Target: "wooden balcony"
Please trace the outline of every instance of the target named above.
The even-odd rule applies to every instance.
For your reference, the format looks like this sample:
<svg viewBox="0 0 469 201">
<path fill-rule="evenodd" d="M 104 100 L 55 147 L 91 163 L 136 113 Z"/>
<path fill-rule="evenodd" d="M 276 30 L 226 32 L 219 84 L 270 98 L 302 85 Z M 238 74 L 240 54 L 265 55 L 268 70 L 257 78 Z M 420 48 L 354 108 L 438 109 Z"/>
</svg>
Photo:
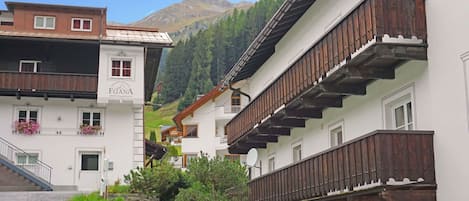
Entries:
<svg viewBox="0 0 469 201">
<path fill-rule="evenodd" d="M 96 98 L 98 80 L 97 75 L 87 74 L 76 74 L 54 73 L 37 73 L 15 72 L 0 72 L 0 95 L 11 95 L 19 97 L 24 96 L 37 96 L 46 98 L 49 97 L 82 98 Z"/>
<path fill-rule="evenodd" d="M 378 194 L 385 186 L 388 190 L 404 188 L 434 190 L 436 186 L 435 175 L 433 141 L 433 131 L 391 131 L 379 130 L 341 145 L 309 157 L 295 164 L 283 168 L 255 179 L 249 183 L 249 201 L 278 200 L 304 200 L 325 198 L 338 197 L 343 197 L 336 200 L 375 200 L 373 199 L 343 199 L 350 198 L 359 192 L 363 195 L 371 191 Z M 432 200 L 430 199 L 412 199 L 408 197 L 401 200 Z M 375 199 L 379 201 L 388 199 Z"/>
<path fill-rule="evenodd" d="M 379 79 L 394 79 L 395 75 L 394 70 L 403 63 L 410 60 L 426 60 L 426 28 L 424 0 L 365 0 L 295 62 L 269 86 L 227 124 L 226 129 L 231 153 L 244 154 L 251 148 L 265 148 L 267 142 L 276 142 L 281 135 L 289 135 L 291 128 L 304 127 L 306 119 L 322 118 L 322 110 L 331 107 L 342 107 L 343 99 L 351 95 L 365 95 L 367 84 Z"/>
</svg>

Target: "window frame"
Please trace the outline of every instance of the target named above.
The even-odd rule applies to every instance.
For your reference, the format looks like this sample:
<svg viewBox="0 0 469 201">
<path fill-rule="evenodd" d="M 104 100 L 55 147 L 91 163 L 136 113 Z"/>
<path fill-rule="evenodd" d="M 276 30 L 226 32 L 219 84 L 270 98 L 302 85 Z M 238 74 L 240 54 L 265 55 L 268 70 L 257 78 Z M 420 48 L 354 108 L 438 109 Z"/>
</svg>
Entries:
<svg viewBox="0 0 469 201">
<path fill-rule="evenodd" d="M 38 71 L 38 64 L 41 63 L 42 63 L 42 61 L 36 60 L 20 60 L 19 67 L 19 72 L 23 72 L 22 68 L 23 64 L 27 63 L 32 64 L 30 63 L 34 64 L 34 70 L 32 72 L 30 71 L 26 71 L 26 72 L 33 73 L 37 73 Z"/>
<path fill-rule="evenodd" d="M 31 166 L 39 164 L 37 162 L 40 161 L 40 153 L 38 152 L 28 152 L 24 153 L 16 152 L 15 155 L 15 163 L 16 165 L 25 166 Z M 26 156 L 26 163 L 19 163 L 18 157 L 21 156 L 19 155 Z M 33 155 L 37 155 L 36 163 L 30 163 L 30 156 L 32 156 Z"/>
<path fill-rule="evenodd" d="M 382 102 L 383 128 L 386 129 L 398 130 L 395 120 L 395 109 L 399 108 L 400 106 L 404 106 L 404 111 L 408 110 L 407 109 L 407 104 L 410 103 L 411 105 L 411 109 L 410 113 L 412 118 L 412 122 L 408 122 L 408 113 L 404 113 L 404 130 L 417 130 L 417 121 L 415 109 L 416 108 L 415 99 L 414 84 L 409 85 L 404 87 L 394 92 L 387 96 L 384 96 Z M 413 125 L 411 129 L 409 129 L 409 124 Z"/>
<path fill-rule="evenodd" d="M 56 26 L 56 16 L 37 15 L 35 15 L 33 25 L 34 29 L 53 30 L 55 30 Z M 53 27 L 47 27 L 47 19 L 49 18 L 53 19 Z M 39 18 L 43 18 L 43 26 L 39 27 L 38 25 L 37 27 L 37 19 Z"/>
<path fill-rule="evenodd" d="M 184 125 L 183 128 L 183 137 L 186 138 L 196 138 L 200 137 L 198 135 L 198 124 L 186 124 L 188 125 Z M 187 133 L 188 127 L 194 127 L 192 126 L 196 127 L 196 135 L 194 136 L 190 136 L 186 135 L 189 133 Z"/>
<path fill-rule="evenodd" d="M 37 113 L 37 118 L 36 123 L 40 123 L 41 121 L 41 107 L 35 106 L 14 106 L 14 113 L 13 120 L 15 121 L 19 121 L 19 112 L 22 111 L 26 111 L 26 121 L 30 121 L 31 111 L 36 111 Z"/>
<path fill-rule="evenodd" d="M 330 148 L 339 146 L 343 144 L 345 140 L 345 134 L 344 121 L 342 120 L 340 121 L 330 125 L 328 130 L 329 146 L 332 147 Z M 335 131 L 340 128 L 341 136 L 341 138 L 337 135 Z M 332 134 L 336 134 L 334 138 L 333 138 Z"/>
<path fill-rule="evenodd" d="M 95 113 L 99 113 L 100 115 L 100 126 L 102 130 L 104 127 L 105 112 L 104 109 L 88 108 L 79 108 L 78 115 L 78 127 L 79 129 L 82 124 L 83 126 L 83 113 L 90 113 L 90 126 L 94 126 L 93 123 L 93 114 Z"/>
<path fill-rule="evenodd" d="M 292 153 L 292 162 L 295 163 L 296 163 L 302 160 L 303 158 L 303 150 L 302 143 L 300 140 L 299 142 L 293 143 L 291 147 Z M 299 155 L 298 160 L 295 160 L 296 148 L 298 148 L 299 146 Z"/>
<path fill-rule="evenodd" d="M 134 60 L 133 58 L 125 57 L 112 57 L 110 60 L 110 67 L 109 65 L 110 72 L 109 76 L 110 78 L 125 79 L 132 79 L 134 75 L 135 71 L 134 73 Z M 130 63 L 130 76 L 123 76 L 124 68 L 123 62 L 125 61 L 129 61 Z M 118 76 L 114 76 L 113 73 L 113 69 L 114 69 L 113 65 L 112 65 L 114 61 L 120 61 L 119 74 Z"/>
<path fill-rule="evenodd" d="M 92 32 L 93 22 L 94 21 L 90 18 L 85 18 L 75 17 L 71 19 L 71 31 L 84 32 Z M 84 21 L 90 21 L 90 29 L 84 29 Z M 75 20 L 79 20 L 80 22 L 80 28 L 74 28 L 74 22 Z"/>
<path fill-rule="evenodd" d="M 276 169 L 275 170 L 276 163 L 276 159 L 275 154 L 270 154 L 267 160 L 268 162 L 267 167 L 268 165 L 268 172 L 270 173 L 275 171 Z"/>
</svg>

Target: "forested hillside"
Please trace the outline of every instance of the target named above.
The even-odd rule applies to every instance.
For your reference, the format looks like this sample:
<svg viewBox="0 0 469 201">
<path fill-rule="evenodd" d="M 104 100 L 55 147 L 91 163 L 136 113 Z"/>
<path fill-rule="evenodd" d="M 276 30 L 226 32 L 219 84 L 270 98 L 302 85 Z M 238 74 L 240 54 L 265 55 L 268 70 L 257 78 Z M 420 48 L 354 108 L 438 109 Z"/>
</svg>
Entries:
<svg viewBox="0 0 469 201">
<path fill-rule="evenodd" d="M 226 69 L 232 66 L 283 2 L 283 0 L 259 0 L 255 5 L 246 11 L 235 10 L 232 15 L 221 21 L 200 32 L 186 40 L 178 42 L 176 46 L 169 54 L 166 60 L 166 68 L 162 75 L 161 80 L 163 84 L 163 89 L 155 101 L 160 104 L 171 102 L 183 96 L 177 110 L 181 110 L 195 101 L 196 96 L 207 92 L 221 80 Z"/>
</svg>

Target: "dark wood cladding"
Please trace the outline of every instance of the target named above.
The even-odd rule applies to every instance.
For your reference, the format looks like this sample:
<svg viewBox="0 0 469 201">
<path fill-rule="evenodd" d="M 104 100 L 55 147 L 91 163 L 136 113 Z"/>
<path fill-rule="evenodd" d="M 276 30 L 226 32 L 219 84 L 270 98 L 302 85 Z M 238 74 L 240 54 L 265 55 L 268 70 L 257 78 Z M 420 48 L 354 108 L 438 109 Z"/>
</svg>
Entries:
<svg viewBox="0 0 469 201">
<path fill-rule="evenodd" d="M 433 141 L 433 131 L 391 131 L 379 130 L 337 147 L 312 156 L 297 163 L 253 180 L 249 184 L 249 201 L 280 200 L 302 200 L 325 196 L 330 192 L 346 189 L 352 187 L 381 181 L 383 187 L 391 178 L 397 181 L 403 181 L 405 177 L 411 181 L 423 180 L 418 184 L 436 185 L 435 176 Z"/>
<path fill-rule="evenodd" d="M 9 72 L 0 72 L 0 89 L 9 90 L 30 91 L 34 90 L 40 92 L 74 92 L 93 93 L 97 93 L 97 75 L 73 74 L 38 73 Z"/>
<path fill-rule="evenodd" d="M 384 35 L 388 35 L 392 37 L 402 36 L 407 39 L 414 37 L 426 41 L 426 32 L 425 9 L 424 0 L 366 0 L 339 23 L 308 51 L 301 57 L 285 72 L 255 99 L 242 111 L 227 124 L 226 129 L 228 136 L 228 144 L 232 144 L 246 134 L 257 124 L 263 119 L 267 117 L 275 111 L 279 107 L 290 102 L 311 87 L 322 78 L 335 66 L 340 64 L 343 61 L 348 61 L 353 53 L 374 39 L 379 43 Z"/>
</svg>

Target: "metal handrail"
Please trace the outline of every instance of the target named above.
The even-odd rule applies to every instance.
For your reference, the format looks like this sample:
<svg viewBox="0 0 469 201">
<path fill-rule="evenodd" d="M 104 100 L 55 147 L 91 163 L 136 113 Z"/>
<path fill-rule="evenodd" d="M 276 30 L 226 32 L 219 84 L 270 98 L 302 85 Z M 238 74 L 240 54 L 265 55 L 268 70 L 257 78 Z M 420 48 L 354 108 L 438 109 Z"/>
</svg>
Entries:
<svg viewBox="0 0 469 201">
<path fill-rule="evenodd" d="M 28 157 L 33 155 L 29 154 L 28 153 L 9 142 L 3 138 L 0 137 L 0 155 L 9 160 L 18 167 L 27 172 L 29 172 L 33 175 L 45 181 L 49 184 L 51 184 L 51 178 L 52 170 L 53 168 L 47 164 L 43 162 L 38 159 L 35 164 L 20 165 L 15 163 L 15 155 L 18 154 L 27 155 Z"/>
</svg>

